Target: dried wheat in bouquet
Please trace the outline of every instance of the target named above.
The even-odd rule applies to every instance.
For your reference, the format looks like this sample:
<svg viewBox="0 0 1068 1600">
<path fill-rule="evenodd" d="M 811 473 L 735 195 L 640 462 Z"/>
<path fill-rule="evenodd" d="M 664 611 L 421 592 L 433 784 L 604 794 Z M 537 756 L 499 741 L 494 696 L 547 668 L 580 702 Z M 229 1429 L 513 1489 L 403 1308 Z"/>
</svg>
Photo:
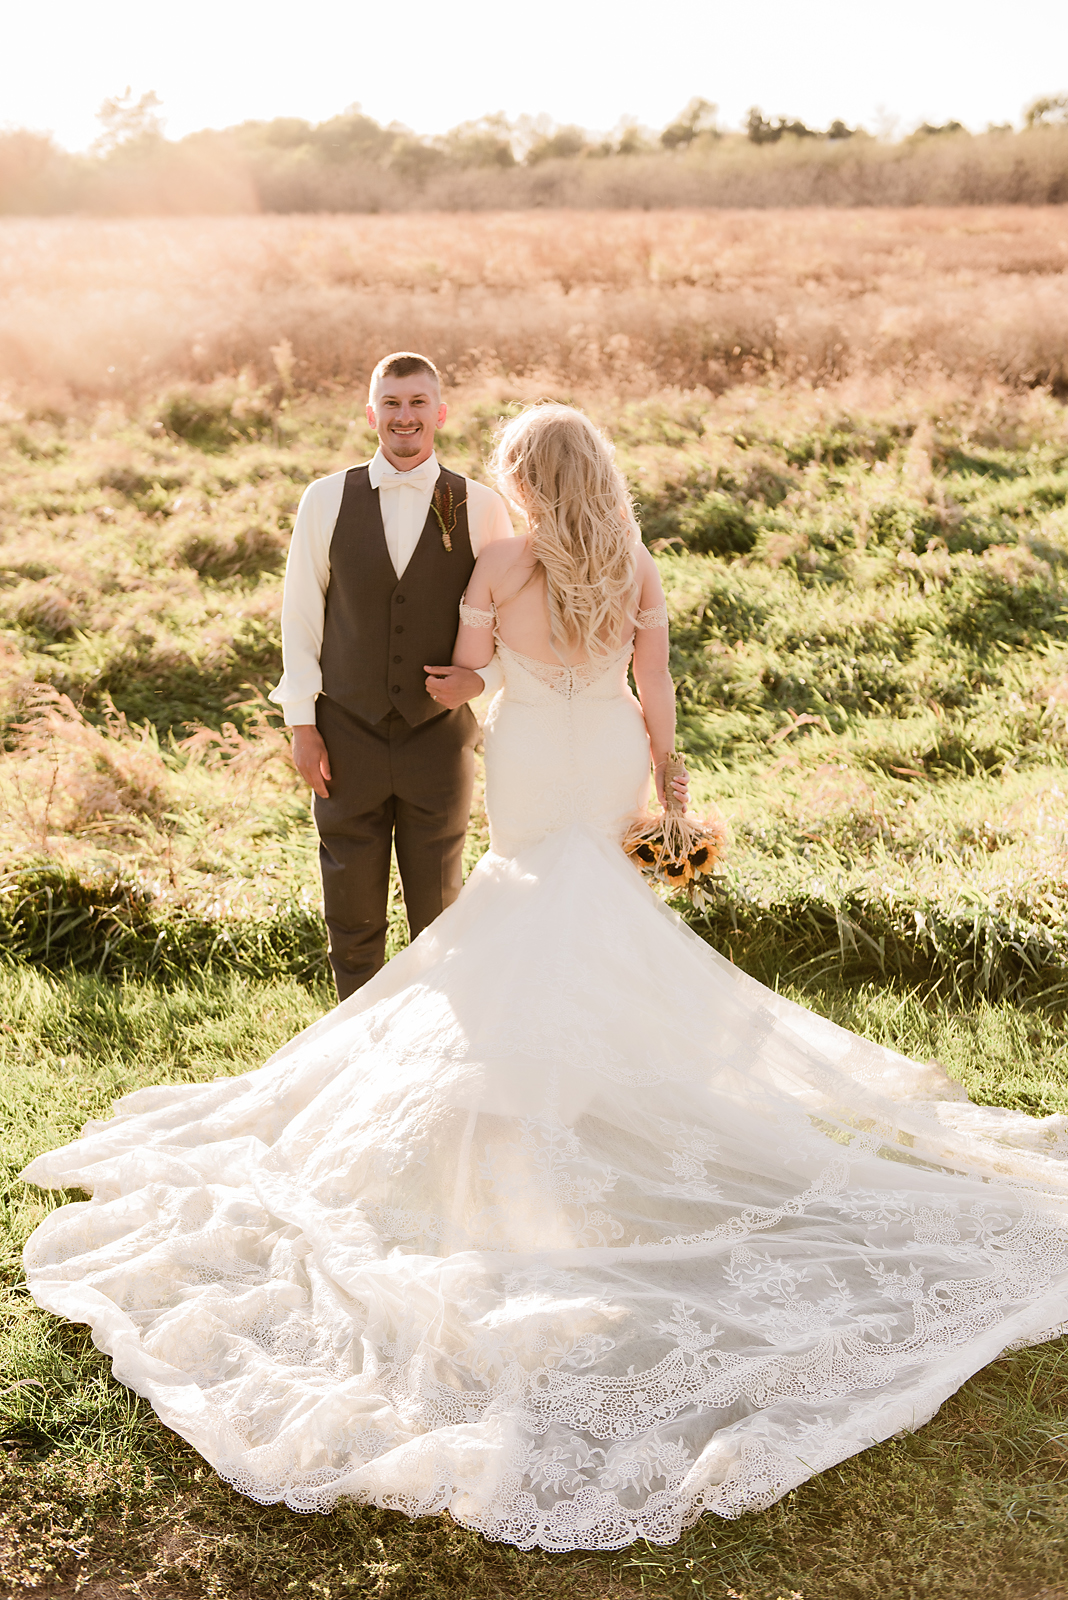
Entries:
<svg viewBox="0 0 1068 1600">
<path fill-rule="evenodd" d="M 722 855 L 727 839 L 727 825 L 719 813 L 699 819 L 687 815 L 674 793 L 673 780 L 685 772 L 684 761 L 675 751 L 667 759 L 664 780 L 665 807 L 659 816 L 644 815 L 634 819 L 623 840 L 623 848 L 651 884 L 662 884 L 673 894 L 684 893 L 695 906 L 702 907 L 708 903 L 713 870 Z"/>
</svg>

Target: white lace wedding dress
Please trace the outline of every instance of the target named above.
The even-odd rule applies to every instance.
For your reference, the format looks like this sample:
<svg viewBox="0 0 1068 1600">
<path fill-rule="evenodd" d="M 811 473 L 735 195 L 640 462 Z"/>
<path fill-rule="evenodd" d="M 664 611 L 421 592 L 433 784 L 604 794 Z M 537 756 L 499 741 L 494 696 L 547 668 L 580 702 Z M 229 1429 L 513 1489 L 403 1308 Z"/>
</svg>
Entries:
<svg viewBox="0 0 1068 1600">
<path fill-rule="evenodd" d="M 91 1328 L 117 1375 L 245 1495 L 324 1512 L 345 1496 L 419 1514 L 444 1510 L 494 1539 L 555 1550 L 620 1547 L 639 1537 L 669 1543 L 706 1509 L 728 1518 L 769 1504 L 809 1476 L 929 1416 L 969 1376 L 1007 1347 L 1039 1340 L 1068 1321 L 1068 1189 L 1063 1118 L 1034 1119 L 963 1104 L 939 1074 L 856 1038 L 768 991 L 704 945 L 648 889 L 616 843 L 648 780 L 648 743 L 622 655 L 605 670 L 548 668 L 500 648 L 506 682 L 486 725 L 487 790 L 493 842 L 456 904 L 360 992 L 247 1076 L 138 1091 L 68 1147 L 36 1158 L 25 1177 L 93 1196 L 50 1213 L 26 1246 L 27 1279 L 39 1304 Z"/>
</svg>

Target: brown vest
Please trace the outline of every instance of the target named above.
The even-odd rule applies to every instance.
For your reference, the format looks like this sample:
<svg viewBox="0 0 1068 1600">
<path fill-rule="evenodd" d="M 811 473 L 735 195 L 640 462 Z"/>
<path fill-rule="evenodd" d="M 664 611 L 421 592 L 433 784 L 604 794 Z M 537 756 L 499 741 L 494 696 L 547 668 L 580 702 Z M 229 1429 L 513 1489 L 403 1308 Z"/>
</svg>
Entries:
<svg viewBox="0 0 1068 1600">
<path fill-rule="evenodd" d="M 326 591 L 324 629 L 320 658 L 324 694 L 368 723 L 378 723 L 394 707 L 412 727 L 443 713 L 426 692 L 424 666 L 450 663 L 458 626 L 458 608 L 474 564 L 469 535 L 465 478 L 442 468 L 438 483 L 451 486 L 456 514 L 448 552 L 432 505 L 418 543 L 401 578 L 397 578 L 385 540 L 378 491 L 371 488 L 367 464 L 348 470 L 330 548 L 330 580 Z"/>
</svg>

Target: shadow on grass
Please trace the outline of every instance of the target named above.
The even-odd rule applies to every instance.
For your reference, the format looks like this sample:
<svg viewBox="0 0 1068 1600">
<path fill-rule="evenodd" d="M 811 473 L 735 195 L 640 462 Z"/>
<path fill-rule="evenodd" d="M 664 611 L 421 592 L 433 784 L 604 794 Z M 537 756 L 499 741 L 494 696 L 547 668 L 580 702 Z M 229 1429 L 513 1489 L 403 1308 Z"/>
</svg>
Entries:
<svg viewBox="0 0 1068 1600">
<path fill-rule="evenodd" d="M 1021 1600 L 1045 1592 L 1059 1600 L 1068 1530 L 1068 1450 L 1063 1420 L 1068 1401 L 1068 1340 L 1008 1355 L 967 1383 L 922 1431 L 880 1445 L 809 1482 L 770 1510 L 727 1523 L 707 1516 L 671 1547 L 640 1543 L 617 1553 L 556 1556 L 489 1543 L 443 1516 L 410 1521 L 400 1513 L 346 1503 L 327 1516 L 300 1516 L 283 1508 L 257 1506 L 226 1486 L 141 1403 L 107 1377 L 105 1360 L 75 1331 L 48 1321 L 49 1343 L 83 1401 L 74 1401 L 55 1386 L 25 1386 L 25 1422 L 10 1417 L 12 1391 L 4 1397 L 6 1462 L 0 1469 L 0 1573 L 9 1594 L 133 1593 L 143 1596 L 186 1595 L 224 1600 L 378 1596 L 393 1600 L 559 1596 L 563 1600 L 628 1600 L 639 1595 L 678 1600 Z"/>
<path fill-rule="evenodd" d="M 694 932 L 761 981 L 874 981 L 931 989 L 952 1000 L 1003 999 L 1057 1007 L 1068 1002 L 1068 932 L 1060 921 L 1043 922 L 1027 909 L 976 904 L 945 906 L 918 895 L 853 890 L 840 897 L 810 889 L 759 899 L 739 885 L 721 885 L 714 905 L 701 913 L 679 904 Z M 166 982 L 201 973 L 231 973 L 267 981 L 283 975 L 316 985 L 328 975 L 325 926 L 319 912 L 294 902 L 262 918 L 218 918 L 157 906 L 150 895 L 123 879 L 84 881 L 67 868 L 47 862 L 13 871 L 0 881 L 0 947 L 9 958 L 53 972 L 81 971 L 107 978 L 147 977 Z"/>
</svg>

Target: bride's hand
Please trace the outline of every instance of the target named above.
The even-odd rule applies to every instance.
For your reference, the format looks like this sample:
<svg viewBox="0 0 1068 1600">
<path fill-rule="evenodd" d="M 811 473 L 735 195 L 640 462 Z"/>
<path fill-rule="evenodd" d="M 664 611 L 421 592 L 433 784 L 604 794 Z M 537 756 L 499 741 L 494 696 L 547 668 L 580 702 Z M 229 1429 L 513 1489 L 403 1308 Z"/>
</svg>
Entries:
<svg viewBox="0 0 1068 1600">
<path fill-rule="evenodd" d="M 675 777 L 672 784 L 674 795 L 685 811 L 688 806 L 690 798 L 689 793 L 689 774 L 685 770 Z M 654 773 L 658 802 L 663 805 L 665 800 L 664 781 L 666 762 L 661 762 L 655 767 Z"/>
<path fill-rule="evenodd" d="M 428 666 L 423 669 L 427 672 L 426 687 L 427 692 L 442 709 L 452 710 L 483 694 L 485 687 L 482 677 L 473 669 L 451 666 Z"/>
</svg>

